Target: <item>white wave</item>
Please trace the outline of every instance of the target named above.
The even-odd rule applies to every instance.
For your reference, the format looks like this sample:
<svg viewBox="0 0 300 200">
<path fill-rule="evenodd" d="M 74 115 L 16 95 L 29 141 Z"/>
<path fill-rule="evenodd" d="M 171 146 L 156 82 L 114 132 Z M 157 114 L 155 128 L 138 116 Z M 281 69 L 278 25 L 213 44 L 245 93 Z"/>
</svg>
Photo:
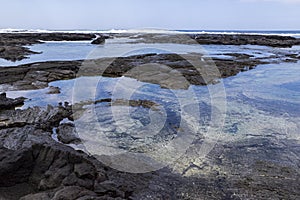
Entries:
<svg viewBox="0 0 300 200">
<path fill-rule="evenodd" d="M 234 34 L 239 35 L 243 34 L 254 35 L 274 35 L 287 36 L 300 37 L 300 30 L 299 33 L 289 33 L 271 32 L 266 32 L 266 33 L 258 31 L 259 32 L 248 31 L 250 32 L 244 31 L 226 31 L 222 32 L 218 31 L 199 31 L 179 30 L 175 30 L 153 29 L 122 29 L 100 30 L 58 30 L 36 29 L 16 29 L 9 28 L 5 29 L 0 29 L 0 33 L 84 33 L 89 34 L 87 33 L 104 34 L 127 34 L 125 33 L 132 34 L 144 34 L 148 33 L 159 34 L 225 34 L 230 35 Z"/>
<path fill-rule="evenodd" d="M 287 36 L 300 37 L 300 30 L 299 33 L 289 33 L 271 32 L 256 32 L 250 31 L 252 32 L 242 31 L 238 32 L 232 31 L 226 31 L 222 32 L 218 31 L 186 31 L 182 30 L 184 31 L 178 31 L 178 33 L 189 34 L 215 34 L 232 35 L 266 35 L 272 35 Z"/>
<path fill-rule="evenodd" d="M 217 34 L 234 35 L 232 34 L 239 35 L 245 34 L 250 35 L 271 35 L 290 36 L 296 36 L 300 37 L 300 30 L 299 33 L 289 33 L 271 32 L 273 31 L 268 32 L 264 32 L 258 31 L 259 32 L 247 31 L 222 31 L 224 32 L 218 31 L 201 31 L 179 30 L 174 30 L 154 29 L 127 29 L 129 30 L 121 29 L 112 29 L 110 30 L 98 31 L 98 33 L 111 33 L 120 34 L 122 33 L 139 34 L 153 33 L 160 34 Z"/>
<path fill-rule="evenodd" d="M 99 31 L 91 30 L 55 30 L 39 29 L 13 29 L 9 28 L 7 29 L 0 29 L 0 33 L 99 33 Z"/>
</svg>

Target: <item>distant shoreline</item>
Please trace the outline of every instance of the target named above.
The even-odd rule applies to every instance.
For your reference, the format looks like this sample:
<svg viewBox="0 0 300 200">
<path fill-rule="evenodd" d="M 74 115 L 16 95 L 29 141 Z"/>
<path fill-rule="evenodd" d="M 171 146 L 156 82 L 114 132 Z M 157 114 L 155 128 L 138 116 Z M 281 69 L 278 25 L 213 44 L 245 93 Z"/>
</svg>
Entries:
<svg viewBox="0 0 300 200">
<path fill-rule="evenodd" d="M 107 34 L 130 33 L 153 33 L 164 34 L 162 33 L 169 34 L 239 34 L 260 35 L 274 35 L 289 36 L 300 37 L 300 30 L 178 30 L 156 29 L 122 29 L 100 30 L 68 30 L 34 29 L 13 29 L 7 28 L 9 29 L 0 29 L 0 33 L 84 33 L 88 34 L 90 33 Z"/>
<path fill-rule="evenodd" d="M 100 37 L 104 43 L 106 38 L 125 37 L 133 38 L 139 42 L 148 44 L 151 43 L 167 43 L 184 44 L 215 45 L 257 45 L 282 48 L 290 48 L 296 45 L 300 45 L 300 38 L 293 37 L 289 36 L 277 35 L 232 34 L 203 34 L 189 33 L 185 35 L 179 34 L 170 34 L 167 32 L 163 32 L 159 33 L 146 31 L 138 34 L 129 32 L 117 34 L 109 33 L 105 34 L 99 33 L 64 33 L 60 32 L 44 33 L 29 33 L 31 32 L 23 33 L 19 32 L 9 33 L 0 33 L 0 39 L 2 42 L 0 48 L 0 58 L 15 62 L 22 60 L 33 54 L 40 53 L 31 51 L 28 46 L 35 44 L 39 44 L 43 41 L 92 41 L 95 39 Z"/>
</svg>

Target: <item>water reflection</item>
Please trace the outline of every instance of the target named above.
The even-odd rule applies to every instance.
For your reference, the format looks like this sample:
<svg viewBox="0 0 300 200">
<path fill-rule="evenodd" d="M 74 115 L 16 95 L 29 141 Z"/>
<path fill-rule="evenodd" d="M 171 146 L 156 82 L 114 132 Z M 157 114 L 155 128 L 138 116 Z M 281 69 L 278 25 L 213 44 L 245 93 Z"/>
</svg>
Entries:
<svg viewBox="0 0 300 200">
<path fill-rule="evenodd" d="M 300 64 L 289 63 L 291 64 L 269 65 L 260 66 L 254 70 L 241 73 L 236 76 L 225 79 L 224 83 L 226 91 L 228 110 L 226 114 L 227 119 L 224 132 L 235 134 L 257 132 L 258 124 L 263 127 L 280 131 L 278 126 L 288 122 L 295 124 L 290 127 L 297 127 L 299 123 L 300 111 L 300 86 L 299 88 L 300 80 L 298 73 Z M 83 90 L 82 96 L 75 101 L 80 101 L 91 100 L 91 96 L 96 99 L 111 98 L 113 93 L 118 94 L 122 96 L 126 88 L 130 88 L 131 84 L 141 84 L 141 87 L 129 98 L 136 99 L 146 99 L 172 108 L 172 105 L 176 105 L 176 98 L 170 94 L 170 90 L 161 88 L 155 84 L 139 82 L 133 79 L 124 77 L 118 78 L 111 78 L 101 77 L 101 85 L 97 86 L 96 97 L 87 94 L 88 90 Z M 25 91 L 20 91 L 8 92 L 8 97 L 16 97 L 23 96 L 28 98 L 23 108 L 34 106 L 45 106 L 49 104 L 55 105 L 59 102 L 67 101 L 75 104 L 72 94 L 75 80 L 65 80 L 50 83 L 51 86 L 55 86 L 61 88 L 61 94 L 46 94 L 48 89 Z M 204 86 L 191 86 L 187 92 L 181 91 L 181 95 L 188 98 L 185 93 L 192 92 L 197 96 L 197 102 L 210 105 L 210 100 L 208 88 Z M 89 81 L 98 77 L 85 77 Z M 117 83 L 122 83 L 120 88 L 119 86 L 115 92 Z M 176 116 L 176 111 L 174 114 L 169 116 Z M 216 85 L 209 87 L 218 87 Z"/>
</svg>

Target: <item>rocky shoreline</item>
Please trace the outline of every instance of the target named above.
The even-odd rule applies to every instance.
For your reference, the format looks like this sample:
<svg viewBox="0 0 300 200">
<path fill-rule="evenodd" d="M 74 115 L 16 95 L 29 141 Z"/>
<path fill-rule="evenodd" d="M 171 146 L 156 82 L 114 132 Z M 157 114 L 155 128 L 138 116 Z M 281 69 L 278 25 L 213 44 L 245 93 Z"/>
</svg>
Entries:
<svg viewBox="0 0 300 200">
<path fill-rule="evenodd" d="M 249 136 L 237 141 L 219 142 L 205 158 L 200 157 L 198 152 L 204 142 L 203 135 L 199 135 L 184 154 L 172 165 L 153 172 L 134 174 L 118 171 L 102 163 L 93 156 L 75 147 L 82 143 L 73 122 L 80 117 L 89 105 L 100 104 L 107 106 L 126 106 L 154 111 L 159 110 L 159 105 L 149 100 L 129 100 L 105 98 L 71 105 L 67 102 L 57 102 L 56 106 L 39 107 L 37 106 L 24 109 L 17 109 L 24 104 L 25 98 L 8 98 L 4 91 L 25 90 L 34 90 L 46 88 L 52 81 L 74 79 L 80 77 L 102 76 L 116 78 L 124 76 L 145 82 L 159 85 L 163 88 L 178 89 L 187 89 L 191 85 L 205 85 L 217 83 L 219 79 L 234 76 L 241 72 L 253 69 L 258 65 L 287 62 L 299 62 L 300 55 L 283 51 L 274 55 L 258 57 L 242 53 L 230 53 L 222 55 L 230 58 L 209 57 L 198 54 L 148 54 L 114 58 L 103 58 L 95 60 L 60 61 L 39 62 L 12 67 L 0 67 L 0 84 L 2 91 L 0 97 L 0 199 L 11 200 L 51 199 L 55 200 L 122 199 L 222 199 L 296 199 L 300 197 L 300 146 L 297 140 L 289 139 L 276 131 L 265 135 Z M 0 57 L 12 61 L 22 59 L 33 53 L 23 45 L 30 45 L 46 41 L 67 41 L 92 40 L 97 37 L 93 34 L 37 34 L 19 34 L 0 34 Z M 299 40 L 291 37 L 244 35 L 189 35 L 200 44 L 245 45 L 264 45 L 274 47 L 289 47 L 300 44 Z M 134 36 L 141 42 L 161 42 L 165 36 L 148 35 Z M 50 87 L 48 95 L 60 93 L 60 88 Z M 99 36 L 94 43 L 101 44 L 107 36 Z M 169 36 L 169 41 L 181 43 L 182 41 L 171 39 L 177 36 Z M 152 70 L 146 70 L 150 63 Z M 104 119 L 106 113 L 102 112 Z M 181 72 L 177 75 L 174 71 Z"/>
<path fill-rule="evenodd" d="M 196 35 L 191 38 L 195 39 L 199 44 L 209 44 L 230 45 L 257 45 L 274 47 L 289 48 L 296 45 L 300 45 L 300 39 L 295 38 L 290 36 L 286 36 L 266 35 L 226 35 L 210 34 L 204 35 L 206 34 L 202 34 L 200 35 Z"/>
<path fill-rule="evenodd" d="M 300 39 L 289 36 L 265 35 L 252 35 L 242 34 L 238 35 L 218 34 L 206 34 L 188 35 L 184 35 L 140 34 L 97 34 L 75 33 L 0 33 L 0 58 L 2 58 L 11 61 L 18 61 L 24 59 L 33 54 L 40 53 L 31 51 L 27 46 L 35 44 L 43 43 L 43 41 L 91 41 L 91 43 L 96 45 L 103 44 L 107 38 L 129 37 L 136 40 L 136 42 L 145 43 L 167 43 L 194 44 L 196 43 L 204 45 L 210 45 L 214 44 L 221 45 L 257 45 L 274 47 L 289 48 L 300 44 Z"/>
<path fill-rule="evenodd" d="M 296 45 L 300 45 L 300 39 L 290 36 L 268 35 L 243 34 L 189 34 L 185 35 L 181 34 L 137 34 L 113 34 L 112 37 L 128 37 L 135 40 L 131 42 L 133 43 L 137 42 L 142 43 L 165 43 L 186 44 L 190 44 L 213 45 L 256 45 L 273 47 L 284 48 L 289 48 Z"/>
<path fill-rule="evenodd" d="M 253 69 L 259 65 L 286 62 L 296 62 L 300 59 L 300 55 L 283 53 L 268 57 L 256 58 L 247 54 L 225 54 L 232 57 L 228 59 L 216 58 L 211 58 L 198 54 L 187 54 L 183 55 L 171 54 L 149 54 L 125 57 L 111 58 L 103 58 L 95 60 L 61 61 L 54 61 L 34 63 L 22 65 L 15 67 L 4 67 L 0 68 L 0 83 L 2 87 L 11 90 L 27 90 L 40 89 L 48 87 L 48 83 L 59 80 L 65 80 L 77 78 L 83 76 L 100 76 L 116 78 L 123 76 L 134 78 L 141 81 L 158 84 L 162 87 L 177 89 L 186 89 L 191 85 L 205 85 L 217 83 L 220 78 L 227 78 L 236 75 L 241 72 Z M 146 70 L 141 66 L 151 64 L 151 70 L 146 73 L 142 72 Z M 167 79 L 170 81 L 165 81 Z"/>
<path fill-rule="evenodd" d="M 30 46 L 36 44 L 44 43 L 44 41 L 90 41 L 98 37 L 98 41 L 105 41 L 105 37 L 101 35 L 93 34 L 68 33 L 0 33 L 0 58 L 2 58 L 11 61 L 18 61 L 24 59 L 33 54 L 37 54 L 40 52 L 32 52 L 29 48 L 24 46 Z"/>
</svg>

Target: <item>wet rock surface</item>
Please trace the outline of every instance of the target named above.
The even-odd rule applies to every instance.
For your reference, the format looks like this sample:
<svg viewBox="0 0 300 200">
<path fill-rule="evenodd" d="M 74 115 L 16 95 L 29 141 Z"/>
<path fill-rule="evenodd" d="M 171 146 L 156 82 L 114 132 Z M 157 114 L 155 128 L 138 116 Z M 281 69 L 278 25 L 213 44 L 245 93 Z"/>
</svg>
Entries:
<svg viewBox="0 0 300 200">
<path fill-rule="evenodd" d="M 69 143 L 76 144 L 81 143 L 81 140 L 76 131 L 74 124 L 70 123 L 64 123 L 59 126 L 57 130 L 58 140 L 65 144 L 71 144 Z"/>
<path fill-rule="evenodd" d="M 21 97 L 14 99 L 8 98 L 6 97 L 6 93 L 2 93 L 1 95 L 0 93 L 0 112 L 3 109 L 13 109 L 18 106 L 22 106 L 24 104 L 25 98 Z"/>
<path fill-rule="evenodd" d="M 100 44 L 104 44 L 105 43 L 105 39 L 108 37 L 97 35 L 97 38 L 92 41 L 91 44 L 100 45 Z"/>
<path fill-rule="evenodd" d="M 240 35 L 208 34 L 199 34 L 191 37 L 196 40 L 199 44 L 210 44 L 231 45 L 258 45 L 276 47 L 281 47 L 285 48 L 294 46 L 295 45 L 300 45 L 300 39 L 288 36 L 265 35 L 246 35 L 242 34 Z"/>
<path fill-rule="evenodd" d="M 48 83 L 53 81 L 60 80 L 71 79 L 76 77 L 76 73 L 81 65 L 81 61 L 52 61 L 54 62 L 36 63 L 16 67 L 0 68 L 0 72 L 1 76 L 0 84 L 3 84 L 10 89 L 14 88 L 23 90 L 40 89 L 48 87 Z"/>
<path fill-rule="evenodd" d="M 133 39 L 132 43 L 165 43 L 188 44 L 194 44 L 211 45 L 215 44 L 220 45 L 257 45 L 275 47 L 279 47 L 286 48 L 291 47 L 296 45 L 300 45 L 300 39 L 295 37 L 287 36 L 271 35 L 237 34 L 192 34 L 194 35 L 189 34 L 185 35 L 181 34 L 144 34 L 115 34 L 114 37 L 128 37 Z"/>
<path fill-rule="evenodd" d="M 116 77 L 127 76 L 142 81 L 161 85 L 163 87 L 177 89 L 186 89 L 191 85 L 207 85 L 216 83 L 221 78 L 226 78 L 247 70 L 254 69 L 257 65 L 286 62 L 297 62 L 298 58 L 293 54 L 278 53 L 275 57 L 273 55 L 269 57 L 255 58 L 247 54 L 229 54 L 233 57 L 229 59 L 203 57 L 203 55 L 195 54 L 180 55 L 174 54 L 149 54 L 125 57 L 113 58 L 104 58 L 95 60 L 63 61 L 52 61 L 21 65 L 17 67 L 10 67 L 0 68 L 0 83 L 6 88 L 10 90 L 23 90 L 40 89 L 48 87 L 48 83 L 58 80 L 62 80 L 73 79 L 82 76 L 95 76 Z"/>
</svg>

